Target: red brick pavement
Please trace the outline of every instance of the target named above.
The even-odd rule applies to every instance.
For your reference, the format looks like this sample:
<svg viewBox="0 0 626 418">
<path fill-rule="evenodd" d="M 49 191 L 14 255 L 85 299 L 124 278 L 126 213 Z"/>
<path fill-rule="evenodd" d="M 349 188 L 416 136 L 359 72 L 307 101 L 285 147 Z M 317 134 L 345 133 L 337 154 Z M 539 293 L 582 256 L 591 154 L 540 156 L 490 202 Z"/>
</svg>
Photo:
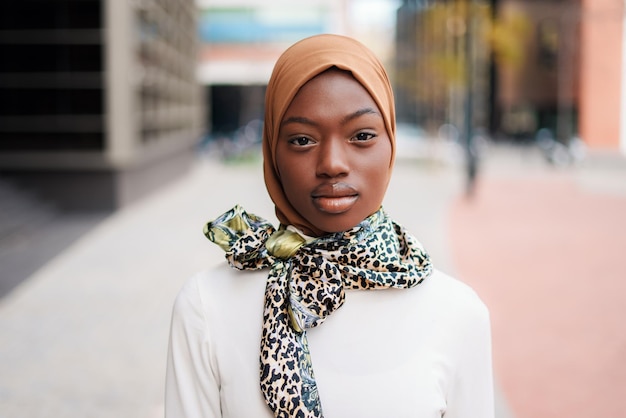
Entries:
<svg viewBox="0 0 626 418">
<path fill-rule="evenodd" d="M 611 195 L 583 187 L 572 172 L 547 172 L 539 175 L 498 177 L 487 174 L 479 184 L 474 199 L 459 198 L 452 206 L 449 216 L 449 237 L 457 275 L 471 284 L 491 309 L 496 377 L 516 418 L 581 417 L 626 417 L 626 241 L 626 195 Z"/>
</svg>

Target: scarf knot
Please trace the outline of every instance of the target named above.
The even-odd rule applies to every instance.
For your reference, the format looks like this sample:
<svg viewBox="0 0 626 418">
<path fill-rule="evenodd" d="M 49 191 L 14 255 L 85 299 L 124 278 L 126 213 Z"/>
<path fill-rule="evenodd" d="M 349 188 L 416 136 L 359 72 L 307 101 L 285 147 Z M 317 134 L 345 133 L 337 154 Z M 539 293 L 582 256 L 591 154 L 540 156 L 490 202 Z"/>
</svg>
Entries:
<svg viewBox="0 0 626 418">
<path fill-rule="evenodd" d="M 247 212 L 239 204 L 204 227 L 204 234 L 226 251 L 226 258 L 230 265 L 238 269 L 255 270 L 269 267 L 264 304 L 260 375 L 261 387 L 266 400 L 276 417 L 302 416 L 306 418 L 323 416 L 306 336 L 306 330 L 318 326 L 345 302 L 345 289 L 408 288 L 416 286 L 431 274 L 432 268 L 429 257 L 417 240 L 389 218 L 381 209 L 350 230 L 326 235 L 318 238 L 307 238 L 283 226 L 276 230 L 268 221 Z"/>
</svg>

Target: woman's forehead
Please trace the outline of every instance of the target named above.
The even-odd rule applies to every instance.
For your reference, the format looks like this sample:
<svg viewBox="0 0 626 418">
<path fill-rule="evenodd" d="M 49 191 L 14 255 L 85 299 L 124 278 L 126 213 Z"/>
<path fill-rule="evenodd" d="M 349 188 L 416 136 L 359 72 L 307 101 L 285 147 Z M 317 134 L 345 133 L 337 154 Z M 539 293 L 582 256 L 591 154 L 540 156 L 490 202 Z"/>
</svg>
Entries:
<svg viewBox="0 0 626 418">
<path fill-rule="evenodd" d="M 362 84 L 348 71 L 332 68 L 321 73 L 315 76 L 302 85 L 298 90 L 288 105 L 285 113 L 292 109 L 295 102 L 301 105 L 306 105 L 313 101 L 324 101 L 330 105 L 334 102 L 346 101 L 352 99 L 354 107 L 362 107 L 367 105 L 381 115 L 381 111 L 375 101 L 368 89 Z"/>
</svg>

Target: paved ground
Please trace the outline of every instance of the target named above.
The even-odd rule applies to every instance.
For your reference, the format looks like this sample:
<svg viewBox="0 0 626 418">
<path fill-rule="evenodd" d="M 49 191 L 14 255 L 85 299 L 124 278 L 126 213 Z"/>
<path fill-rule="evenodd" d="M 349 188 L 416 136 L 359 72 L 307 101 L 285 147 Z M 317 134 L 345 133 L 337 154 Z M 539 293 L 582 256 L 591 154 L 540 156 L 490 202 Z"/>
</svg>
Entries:
<svg viewBox="0 0 626 418">
<path fill-rule="evenodd" d="M 266 195 L 258 163 L 224 165 L 215 160 L 201 158 L 188 175 L 138 203 L 92 224 L 93 228 L 39 268 L 0 301 L 0 417 L 86 417 L 149 418 L 162 416 L 162 394 L 168 325 L 172 301 L 186 277 L 222 259 L 222 254 L 201 235 L 202 223 L 238 202 L 253 212 L 271 218 L 272 206 Z M 545 166 L 541 163 L 532 166 L 534 183 L 519 175 L 520 161 L 510 165 L 510 152 L 495 159 L 507 162 L 501 167 L 488 166 L 474 202 L 462 200 L 464 179 L 458 167 L 403 158 L 398 162 L 386 202 L 387 210 L 421 239 L 440 268 L 465 279 L 476 287 L 492 309 L 497 375 L 517 417 L 555 416 L 534 414 L 541 408 L 554 412 L 568 400 L 558 393 L 533 390 L 568 381 L 569 361 L 590 350 L 568 350 L 560 365 L 549 365 L 541 357 L 542 352 L 560 353 L 557 342 L 578 343 L 582 340 L 570 338 L 581 326 L 598 339 L 623 342 L 624 333 L 616 325 L 625 312 L 617 302 L 619 281 L 609 266 L 592 278 L 600 284 L 597 290 L 611 303 L 589 305 L 590 298 L 576 299 L 594 288 L 588 280 L 568 287 L 562 276 L 551 270 L 546 282 L 515 275 L 521 267 L 504 257 L 524 228 L 506 218 L 519 193 L 506 182 L 510 180 L 526 192 L 544 184 Z M 624 344 L 607 347 L 608 352 L 593 352 L 601 361 L 584 368 L 594 369 L 597 377 L 582 383 L 596 384 L 602 376 L 625 387 L 616 356 L 624 357 Z M 558 325 L 569 332 L 558 341 L 540 339 L 553 334 L 549 315 L 543 315 L 536 309 L 553 310 L 555 306 L 564 306 Z M 562 225 L 552 235 L 573 237 L 564 244 L 578 242 L 581 223 Z M 562 175 L 579 185 L 583 181 L 610 188 L 604 178 L 596 179 L 591 174 L 579 180 L 577 170 Z M 594 250 L 614 247 L 610 260 L 626 246 L 616 241 L 594 241 Z M 595 405 L 606 403 L 618 407 L 619 397 L 612 399 L 594 389 Z M 511 417 L 503 397 L 498 397 L 498 418 Z M 558 197 L 553 191 L 563 189 L 557 181 L 538 198 Z M 608 212 L 599 214 L 611 225 L 625 221 L 618 211 L 610 224 Z M 568 214 L 576 202 L 557 207 L 559 213 Z M 529 233 L 529 243 L 542 243 L 542 235 Z M 42 228 L 40 234 L 52 243 L 51 232 Z M 534 320 L 530 325 L 516 322 L 520 317 Z M 594 323 L 612 324 L 600 332 Z M 509 241 L 503 241 L 499 235 L 508 230 Z M 584 264 L 583 255 L 576 253 L 575 260 Z M 578 394 L 582 387 L 575 387 L 570 394 Z M 529 410 L 527 404 L 543 403 Z M 582 416 L 560 413 L 556 416 Z"/>
<path fill-rule="evenodd" d="M 448 227 L 452 258 L 457 270 L 482 296 L 492 311 L 495 368 L 503 391 L 517 418 L 542 418 L 557 417 L 580 418 L 603 417 L 626 417 L 626 331 L 622 320 L 626 317 L 626 268 L 623 263 L 626 252 L 626 165 L 622 160 L 592 159 L 579 168 L 550 169 L 529 152 L 498 156 L 484 170 L 473 200 L 456 199 L 449 213 Z"/>
</svg>

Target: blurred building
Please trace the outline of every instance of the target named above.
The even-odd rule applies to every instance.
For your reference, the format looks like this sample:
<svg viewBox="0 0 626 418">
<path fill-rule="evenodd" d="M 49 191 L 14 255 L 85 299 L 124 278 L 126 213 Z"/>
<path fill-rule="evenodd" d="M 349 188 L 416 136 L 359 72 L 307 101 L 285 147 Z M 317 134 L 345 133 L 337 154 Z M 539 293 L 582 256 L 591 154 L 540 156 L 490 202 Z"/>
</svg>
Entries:
<svg viewBox="0 0 626 418">
<path fill-rule="evenodd" d="M 0 173 L 53 200 L 62 207 L 88 209 L 116 208 L 128 203 L 184 171 L 203 130 L 204 116 L 202 91 L 196 80 L 197 33 L 196 28 L 196 6 L 192 0 L 30 0 L 0 2 Z"/>
<path fill-rule="evenodd" d="M 207 106 L 207 123 L 213 139 L 226 138 L 231 139 L 248 126 L 248 131 L 252 137 L 244 140 L 254 141 L 258 139 L 260 123 L 263 113 L 265 89 L 275 62 L 281 53 L 291 44 L 305 37 L 320 33 L 346 33 L 345 17 L 347 0 L 313 0 L 296 4 L 287 0 L 196 0 L 200 10 L 199 27 L 200 43 L 198 77 L 204 86 Z"/>
<path fill-rule="evenodd" d="M 396 74 L 400 120 L 422 125 L 433 130 L 445 123 L 463 125 L 468 95 L 472 96 L 472 124 L 474 128 L 488 131 L 492 137 L 521 140 L 534 140 L 540 130 L 550 133 L 557 140 L 566 144 L 578 136 L 591 148 L 626 153 L 626 105 L 624 3 L 619 0 L 404 0 L 398 12 Z"/>
<path fill-rule="evenodd" d="M 397 106 L 398 122 L 419 125 L 432 134 L 437 134 L 439 127 L 452 123 L 461 131 L 467 123 L 466 118 L 471 117 L 474 126 L 485 127 L 489 114 L 489 54 L 478 35 L 489 18 L 486 2 L 481 0 L 469 1 L 439 0 L 404 0 L 397 12 L 396 43 L 396 56 L 393 76 Z M 468 99 L 472 100 L 472 115 L 468 110 Z"/>
</svg>

